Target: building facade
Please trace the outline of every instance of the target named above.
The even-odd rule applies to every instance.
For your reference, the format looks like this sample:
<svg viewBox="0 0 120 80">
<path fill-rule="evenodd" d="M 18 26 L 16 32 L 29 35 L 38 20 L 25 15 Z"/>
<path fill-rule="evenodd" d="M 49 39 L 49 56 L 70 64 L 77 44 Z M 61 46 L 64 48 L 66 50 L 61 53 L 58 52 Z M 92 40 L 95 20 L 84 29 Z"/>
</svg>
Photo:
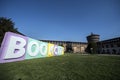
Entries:
<svg viewBox="0 0 120 80">
<path fill-rule="evenodd" d="M 62 41 L 48 40 L 39 40 L 42 41 L 55 44 L 58 45 L 63 46 L 65 50 L 65 52 L 69 52 L 78 53 L 85 53 L 85 51 L 87 47 L 87 43 L 83 42 L 79 42 L 67 41 Z"/>
<path fill-rule="evenodd" d="M 97 42 L 98 52 L 98 53 L 103 54 L 120 54 L 120 37 L 116 37 L 118 38 L 114 38 L 110 39 Z"/>
</svg>

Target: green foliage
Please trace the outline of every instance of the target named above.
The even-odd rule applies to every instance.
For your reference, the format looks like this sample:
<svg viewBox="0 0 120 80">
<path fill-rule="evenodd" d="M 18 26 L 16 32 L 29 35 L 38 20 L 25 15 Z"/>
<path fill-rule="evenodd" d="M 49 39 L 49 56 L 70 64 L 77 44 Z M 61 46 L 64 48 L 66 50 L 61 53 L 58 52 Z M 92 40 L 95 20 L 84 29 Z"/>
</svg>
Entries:
<svg viewBox="0 0 120 80">
<path fill-rule="evenodd" d="M 18 62 L 14 62 L 10 63 L 0 64 L 0 80 L 120 80 L 119 73 L 120 75 L 120 56 L 102 55 L 89 55 L 71 54 L 66 54 L 62 56 L 60 56 L 47 58 L 35 59 L 22 61 Z"/>
<path fill-rule="evenodd" d="M 73 53 L 72 45 L 69 41 L 66 45 L 66 52 L 69 53 Z"/>
<path fill-rule="evenodd" d="M 13 32 L 18 33 L 17 28 L 14 28 L 14 24 L 11 19 L 8 19 L 4 17 L 0 17 L 0 46 L 1 44 L 1 43 L 4 37 L 5 33 L 6 32 L 10 31 Z"/>
<path fill-rule="evenodd" d="M 88 43 L 87 52 L 92 54 L 97 53 L 97 44 L 94 42 L 90 42 L 92 43 Z"/>
</svg>

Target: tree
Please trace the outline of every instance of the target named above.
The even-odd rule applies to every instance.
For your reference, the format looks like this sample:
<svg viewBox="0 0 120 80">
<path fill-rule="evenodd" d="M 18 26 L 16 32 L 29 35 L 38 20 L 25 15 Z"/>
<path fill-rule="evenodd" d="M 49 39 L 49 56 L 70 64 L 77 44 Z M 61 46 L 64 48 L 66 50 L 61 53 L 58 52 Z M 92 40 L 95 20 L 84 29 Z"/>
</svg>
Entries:
<svg viewBox="0 0 120 80">
<path fill-rule="evenodd" d="M 90 42 L 92 43 L 88 43 L 88 45 L 86 51 L 87 52 L 92 54 L 97 52 L 97 44 L 94 42 Z"/>
<path fill-rule="evenodd" d="M 9 19 L 4 17 L 0 17 L 0 46 L 1 46 L 2 41 L 6 32 L 10 31 L 11 32 L 19 33 L 17 29 L 18 28 L 14 28 L 14 22 L 12 22 L 12 21 L 9 17 Z"/>
<path fill-rule="evenodd" d="M 72 47 L 72 43 L 71 42 L 67 42 L 66 47 L 66 52 L 72 53 L 73 51 Z"/>
</svg>

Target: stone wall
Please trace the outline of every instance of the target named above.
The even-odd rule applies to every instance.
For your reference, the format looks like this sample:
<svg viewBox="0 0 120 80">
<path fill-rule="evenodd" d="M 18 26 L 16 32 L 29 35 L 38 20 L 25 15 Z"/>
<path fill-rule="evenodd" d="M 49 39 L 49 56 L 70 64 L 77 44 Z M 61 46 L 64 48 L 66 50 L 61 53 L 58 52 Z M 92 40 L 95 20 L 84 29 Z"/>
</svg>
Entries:
<svg viewBox="0 0 120 80">
<path fill-rule="evenodd" d="M 87 47 L 87 43 L 83 42 L 79 42 L 67 41 L 62 41 L 48 40 L 40 40 L 42 41 L 51 43 L 62 46 L 64 47 L 65 51 L 66 52 L 79 53 L 85 53 L 85 51 Z"/>
</svg>

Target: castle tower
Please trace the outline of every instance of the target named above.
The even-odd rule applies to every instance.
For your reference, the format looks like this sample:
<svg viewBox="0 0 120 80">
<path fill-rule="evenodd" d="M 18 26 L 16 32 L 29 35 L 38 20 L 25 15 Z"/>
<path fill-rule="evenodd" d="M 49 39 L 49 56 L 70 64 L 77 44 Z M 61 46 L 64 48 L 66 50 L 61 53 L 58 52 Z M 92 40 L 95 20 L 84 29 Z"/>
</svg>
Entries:
<svg viewBox="0 0 120 80">
<path fill-rule="evenodd" d="M 88 45 L 86 51 L 89 53 L 97 53 L 98 51 L 97 46 L 97 42 L 99 42 L 99 36 L 101 35 L 90 33 L 92 34 L 86 37 L 88 42 Z"/>
<path fill-rule="evenodd" d="M 87 36 L 87 39 L 88 43 L 93 43 L 91 42 L 95 43 L 99 41 L 99 36 L 101 35 L 91 33 L 91 35 Z"/>
</svg>

